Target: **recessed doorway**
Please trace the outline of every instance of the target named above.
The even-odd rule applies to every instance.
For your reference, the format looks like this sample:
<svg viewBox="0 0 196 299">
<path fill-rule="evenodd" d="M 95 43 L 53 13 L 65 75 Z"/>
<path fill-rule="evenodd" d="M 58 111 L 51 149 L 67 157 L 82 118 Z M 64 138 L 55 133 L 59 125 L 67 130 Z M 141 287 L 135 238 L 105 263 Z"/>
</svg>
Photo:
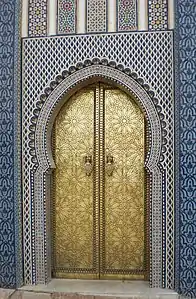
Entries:
<svg viewBox="0 0 196 299">
<path fill-rule="evenodd" d="M 64 104 L 56 118 L 53 135 L 53 150 L 56 167 L 53 177 L 53 240 L 53 259 L 52 276 L 58 278 L 119 279 L 148 279 L 148 245 L 146 224 L 147 220 L 147 202 L 145 188 L 146 177 L 144 168 L 145 152 L 145 122 L 143 113 L 134 100 L 124 92 L 111 86 L 98 83 L 95 85 L 91 85 L 77 92 Z"/>
</svg>

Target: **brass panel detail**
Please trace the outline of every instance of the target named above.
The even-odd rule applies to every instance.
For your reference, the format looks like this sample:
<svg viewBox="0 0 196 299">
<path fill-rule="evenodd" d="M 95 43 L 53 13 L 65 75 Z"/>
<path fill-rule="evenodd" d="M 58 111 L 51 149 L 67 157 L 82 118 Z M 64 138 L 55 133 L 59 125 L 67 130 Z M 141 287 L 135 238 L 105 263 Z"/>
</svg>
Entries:
<svg viewBox="0 0 196 299">
<path fill-rule="evenodd" d="M 105 190 L 104 185 L 105 179 L 104 181 L 105 171 L 105 161 L 104 132 L 105 126 L 104 122 L 105 118 L 104 111 L 104 95 L 103 97 L 104 90 L 102 85 L 100 83 L 99 88 L 99 100 L 100 106 L 99 110 L 100 118 L 99 122 L 100 134 L 99 133 L 100 147 L 99 151 L 100 153 L 100 174 L 99 181 L 100 195 L 99 199 L 100 217 L 100 225 L 99 229 L 100 239 L 100 253 L 99 251 L 100 257 L 100 277 L 101 279 L 103 259 L 104 240 L 102 236 L 104 229 L 104 200 Z"/>
<path fill-rule="evenodd" d="M 119 90 L 105 89 L 105 141 L 106 155 L 112 155 L 114 163 L 114 169 L 111 176 L 105 175 L 105 216 L 104 235 L 105 247 L 103 253 L 103 272 L 107 273 L 126 274 L 144 274 L 144 117 L 138 106 L 126 94 Z"/>
<path fill-rule="evenodd" d="M 54 265 L 53 273 L 54 277 L 117 279 L 144 279 L 146 272 L 144 265 L 144 230 L 145 199 L 144 190 L 145 181 L 144 168 L 144 117 L 138 106 L 128 95 L 121 91 L 101 84 L 97 84 L 77 93 L 64 105 L 56 119 L 55 132 L 55 151 L 56 167 L 54 181 L 55 181 L 54 218 Z"/>
<path fill-rule="evenodd" d="M 99 278 L 100 266 L 100 237 L 99 239 L 100 233 L 100 213 L 99 204 L 100 190 L 99 186 L 100 182 L 100 134 L 100 128 L 99 123 L 100 115 L 99 88 L 99 86 L 96 86 L 95 93 L 95 101 L 94 122 L 94 158 L 95 162 L 94 183 L 94 240 L 96 255 L 96 261 L 98 276 Z"/>
<path fill-rule="evenodd" d="M 54 271 L 53 275 L 57 277 L 66 277 L 65 272 L 70 273 L 97 273 L 95 245 L 93 241 L 93 213 L 94 208 L 93 203 L 93 180 L 92 176 L 87 176 L 84 169 L 84 158 L 86 155 L 93 154 L 94 118 L 94 90 L 86 90 L 76 94 L 64 105 L 56 119 L 55 132 L 55 159 L 56 164 L 55 177 L 54 230 Z"/>
</svg>

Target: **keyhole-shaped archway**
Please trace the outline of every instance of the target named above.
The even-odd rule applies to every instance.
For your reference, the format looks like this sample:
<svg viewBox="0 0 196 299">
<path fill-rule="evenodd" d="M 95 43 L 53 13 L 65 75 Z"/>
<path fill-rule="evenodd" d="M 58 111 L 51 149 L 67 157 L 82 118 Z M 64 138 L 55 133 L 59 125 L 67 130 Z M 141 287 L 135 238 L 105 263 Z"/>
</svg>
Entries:
<svg viewBox="0 0 196 299">
<path fill-rule="evenodd" d="M 49 280 L 51 276 L 51 255 L 49 250 L 50 246 L 50 210 L 49 206 L 50 198 L 49 190 L 50 178 L 50 172 L 55 166 L 52 154 L 51 145 L 51 136 L 53 124 L 57 114 L 61 107 L 70 97 L 74 93 L 82 86 L 86 86 L 95 81 L 106 82 L 113 84 L 127 93 L 131 95 L 143 111 L 146 119 L 147 127 L 147 139 L 148 147 L 145 162 L 145 167 L 150 179 L 149 190 L 150 202 L 149 206 L 150 214 L 150 222 L 149 226 L 150 238 L 150 282 L 153 287 L 162 287 L 162 215 L 162 187 L 164 183 L 161 169 L 159 163 L 161 155 L 161 122 L 157 111 L 151 97 L 153 94 L 147 92 L 148 88 L 142 81 L 138 81 L 131 76 L 119 69 L 103 64 L 100 65 L 97 61 L 92 65 L 88 65 L 84 68 L 80 65 L 78 69 L 72 68 L 69 73 L 64 71 L 63 76 L 58 77 L 56 82 L 51 82 L 51 88 L 46 89 L 46 94 L 40 100 L 38 107 L 35 111 L 35 116 L 32 120 L 33 125 L 31 130 L 34 132 L 31 136 L 32 141 L 30 145 L 35 145 L 36 151 L 31 150 L 32 159 L 35 163 L 32 172 L 33 191 L 32 195 L 35 206 L 36 227 L 34 240 L 35 254 L 35 258 L 32 262 L 36 273 L 36 283 L 43 283 Z M 40 265 L 40 259 L 46 261 Z M 144 84 L 143 88 L 140 83 Z"/>
</svg>

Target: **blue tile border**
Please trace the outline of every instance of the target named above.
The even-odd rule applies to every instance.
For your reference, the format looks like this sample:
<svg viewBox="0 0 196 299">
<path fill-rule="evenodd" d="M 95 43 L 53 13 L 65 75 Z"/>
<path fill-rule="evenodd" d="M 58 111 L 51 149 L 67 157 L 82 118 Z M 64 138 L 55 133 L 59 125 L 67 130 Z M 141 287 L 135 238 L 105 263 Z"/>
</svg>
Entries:
<svg viewBox="0 0 196 299">
<path fill-rule="evenodd" d="M 195 1 L 185 0 L 176 0 L 176 24 L 175 41 L 176 71 L 175 106 L 176 117 L 175 121 L 176 129 L 176 177 L 176 240 L 176 266 L 175 273 L 176 289 L 179 293 L 192 298 L 196 296 L 196 178 L 195 176 L 196 170 L 196 84 L 195 76 L 196 64 L 195 55 L 196 57 L 196 5 Z"/>
<path fill-rule="evenodd" d="M 22 261 L 20 258 L 21 254 L 17 254 L 21 251 L 21 238 L 19 234 L 21 222 L 19 217 L 21 209 L 18 206 L 18 200 L 21 196 L 20 189 L 20 168 L 18 164 L 18 159 L 20 152 L 17 141 L 18 135 L 18 126 L 16 123 L 18 119 L 17 115 L 19 83 L 20 67 L 20 62 L 19 51 L 20 47 L 19 36 L 20 3 L 18 0 L 14 1 L 1 0 L 0 7 L 0 287 L 9 288 L 13 288 L 21 284 L 22 272 Z"/>
<path fill-rule="evenodd" d="M 176 72 L 175 103 L 175 120 L 176 134 L 175 138 L 176 148 L 176 198 L 175 202 L 176 224 L 176 237 L 175 242 L 176 246 L 175 279 L 176 291 L 186 296 L 192 297 L 196 296 L 196 258 L 196 236 L 196 209 L 195 190 L 196 180 L 195 175 L 196 171 L 195 167 L 196 163 L 196 109 L 195 105 L 196 81 L 195 75 L 196 63 L 195 59 L 196 23 L 196 8 L 195 1 L 185 0 L 176 0 L 176 19 L 175 42 Z M 18 116 L 20 113 L 20 44 L 19 40 L 20 18 L 20 0 L 0 0 L 0 287 L 9 288 L 13 288 L 22 285 L 23 277 L 22 271 L 21 216 L 21 204 L 20 200 L 21 196 L 20 145 L 20 125 Z"/>
<path fill-rule="evenodd" d="M 21 0 L 16 0 L 15 13 L 15 38 L 14 64 L 15 68 L 14 73 L 14 131 L 14 155 L 15 159 L 14 168 L 14 197 L 15 219 L 15 246 L 16 268 L 16 287 L 23 285 L 23 260 L 22 255 L 23 251 L 22 236 L 22 197 L 21 166 L 21 117 L 20 119 L 21 111 L 21 64 L 21 17 L 22 5 Z"/>
</svg>

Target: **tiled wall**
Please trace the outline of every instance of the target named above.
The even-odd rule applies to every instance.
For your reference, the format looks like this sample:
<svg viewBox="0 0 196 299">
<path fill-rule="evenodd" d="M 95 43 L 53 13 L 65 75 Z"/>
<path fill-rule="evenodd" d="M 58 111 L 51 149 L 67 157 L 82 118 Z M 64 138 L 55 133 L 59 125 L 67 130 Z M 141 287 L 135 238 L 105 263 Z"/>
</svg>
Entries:
<svg viewBox="0 0 196 299">
<path fill-rule="evenodd" d="M 176 185 L 176 248 L 176 289 L 186 295 L 192 297 L 196 296 L 196 174 L 196 86 L 195 74 L 196 66 L 195 54 L 196 40 L 196 15 L 195 11 L 196 7 L 195 1 L 185 0 L 178 0 L 176 4 L 176 9 L 177 17 L 175 45 L 176 61 L 176 87 L 175 91 L 176 95 L 176 168 L 176 177 L 175 181 Z"/>
<path fill-rule="evenodd" d="M 20 109 L 20 36 L 19 32 L 20 28 L 20 1 L 13 1 L 1 0 L 0 3 L 0 287 L 14 288 L 22 283 L 22 244 L 21 233 L 22 229 L 21 222 L 21 167 L 20 163 L 21 159 L 20 154 L 20 121 L 18 117 Z"/>
<path fill-rule="evenodd" d="M 175 272 L 176 286 L 176 290 L 188 296 L 196 296 L 196 274 L 195 270 L 196 248 L 192 245 L 196 243 L 196 226 L 195 219 L 196 215 L 195 188 L 195 164 L 196 159 L 195 150 L 195 142 L 196 136 L 195 129 L 195 103 L 194 99 L 195 93 L 195 82 L 194 74 L 196 67 L 195 65 L 194 54 L 196 36 L 195 27 L 195 5 L 194 1 L 186 0 L 176 0 L 177 23 L 176 25 L 175 54 L 178 58 L 176 66 L 176 86 L 175 93 L 176 117 L 175 122 L 176 134 L 176 172 L 175 176 L 176 190 L 175 204 L 176 222 L 176 267 Z M 18 197 L 21 201 L 20 184 L 20 146 L 17 139 L 20 134 L 20 129 L 17 118 L 20 112 L 19 106 L 20 98 L 18 93 L 20 89 L 18 81 L 18 76 L 20 76 L 18 65 L 20 58 L 18 37 L 19 33 L 18 27 L 20 18 L 20 1 L 2 0 L 0 2 L 0 165 L 1 163 L 0 172 L 0 286 L 5 287 L 14 288 L 17 284 L 21 286 L 22 268 L 21 247 L 20 229 L 21 231 L 20 210 L 21 206 L 18 203 Z"/>
<path fill-rule="evenodd" d="M 112 31 L 118 32 L 144 30 L 154 31 L 167 30 L 169 26 L 169 17 L 170 19 L 168 7 L 175 0 L 150 0 L 146 1 L 142 0 L 79 0 L 28 0 L 28 8 L 23 15 L 24 20 L 28 17 L 28 29 L 25 36 L 44 36 L 51 35 L 50 29 L 51 25 L 56 28 L 52 34 L 73 34 L 80 33 L 81 22 L 83 23 L 82 27 L 83 27 L 82 33 L 102 32 L 111 32 L 111 22 L 113 23 L 112 27 Z M 143 23 L 142 27 L 140 23 Z"/>
</svg>

